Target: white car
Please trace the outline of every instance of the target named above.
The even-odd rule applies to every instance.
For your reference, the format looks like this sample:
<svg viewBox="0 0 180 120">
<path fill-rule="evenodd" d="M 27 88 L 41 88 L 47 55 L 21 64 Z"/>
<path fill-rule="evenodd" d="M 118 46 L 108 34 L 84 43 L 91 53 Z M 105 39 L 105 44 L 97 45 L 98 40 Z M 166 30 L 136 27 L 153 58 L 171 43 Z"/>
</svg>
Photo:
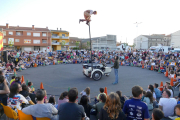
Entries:
<svg viewBox="0 0 180 120">
<path fill-rule="evenodd" d="M 102 77 L 102 75 L 110 76 L 108 75 L 111 73 L 112 69 L 111 67 L 106 67 L 106 64 L 102 63 L 102 64 L 93 65 L 93 69 L 92 66 L 87 64 L 83 64 L 83 74 L 87 77 L 92 78 L 96 81 L 100 80 Z"/>
</svg>

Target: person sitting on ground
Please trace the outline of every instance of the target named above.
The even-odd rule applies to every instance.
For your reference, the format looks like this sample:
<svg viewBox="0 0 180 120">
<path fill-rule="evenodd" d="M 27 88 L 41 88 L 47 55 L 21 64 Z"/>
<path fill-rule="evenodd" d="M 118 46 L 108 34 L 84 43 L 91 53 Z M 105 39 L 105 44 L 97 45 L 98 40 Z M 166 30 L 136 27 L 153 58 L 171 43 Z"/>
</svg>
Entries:
<svg viewBox="0 0 180 120">
<path fill-rule="evenodd" d="M 28 100 L 22 95 L 18 93 L 21 91 L 22 91 L 22 86 L 20 84 L 16 83 L 14 83 L 10 88 L 10 92 L 9 97 L 7 101 L 9 107 L 10 107 L 17 112 L 17 109 L 21 110 L 22 109 L 21 105 L 22 103 L 29 104 Z"/>
<path fill-rule="evenodd" d="M 153 96 L 151 92 L 149 91 L 147 92 L 146 93 L 144 97 L 143 102 L 145 102 L 147 104 L 148 108 L 148 110 L 153 110 Z"/>
<path fill-rule="evenodd" d="M 9 88 L 5 79 L 4 76 L 0 75 L 0 101 L 5 105 L 7 105 L 7 102 L 8 96 L 6 95 L 10 93 Z"/>
<path fill-rule="evenodd" d="M 28 87 L 30 91 L 31 94 L 34 90 L 33 89 L 33 83 L 32 82 L 28 82 Z"/>
<path fill-rule="evenodd" d="M 171 97 L 172 99 L 174 95 L 173 90 L 171 85 L 169 85 L 167 91 L 168 89 L 171 93 L 170 99 Z"/>
<path fill-rule="evenodd" d="M 152 120 L 160 120 L 164 117 L 164 113 L 162 112 L 163 111 L 158 108 L 154 108 L 156 109 L 153 109 L 152 116 Z"/>
<path fill-rule="evenodd" d="M 119 97 L 117 93 L 115 93 L 111 92 L 107 97 L 107 99 L 103 108 L 101 108 L 100 115 L 100 120 L 113 120 L 111 119 L 116 120 L 126 120 L 126 117 L 121 108 L 120 98 Z"/>
<path fill-rule="evenodd" d="M 146 91 L 150 91 L 153 95 L 153 100 L 155 101 L 156 100 L 156 96 L 153 85 L 150 84 L 148 87 L 148 90 Z"/>
<path fill-rule="evenodd" d="M 104 88 L 100 88 L 100 90 L 99 88 L 100 94 L 97 95 L 99 96 L 95 96 L 95 102 L 99 101 L 99 97 L 102 93 L 103 94 L 106 96 L 106 94 L 104 92 Z"/>
<path fill-rule="evenodd" d="M 126 100 L 126 101 L 123 108 L 124 113 L 127 115 L 127 120 L 131 120 L 133 116 L 133 118 L 138 118 L 140 119 L 141 117 L 141 120 L 148 120 L 150 117 L 147 105 L 145 105 L 147 104 L 141 101 L 141 100 L 143 93 L 143 88 L 139 86 L 134 86 L 132 89 L 133 98 L 129 100 Z M 138 110 L 138 115 L 137 113 Z"/>
<path fill-rule="evenodd" d="M 175 75 L 173 70 L 172 69 L 169 76 L 168 74 L 168 77 L 169 79 L 174 78 L 174 74 Z"/>
<path fill-rule="evenodd" d="M 76 100 L 78 96 L 78 92 L 77 88 L 71 88 L 68 93 L 69 102 L 68 102 L 61 104 L 58 110 L 59 118 L 59 120 L 84 120 L 85 116 L 85 112 L 83 106 L 76 104 L 77 101 Z M 71 113 L 71 115 L 68 114 Z"/>
<path fill-rule="evenodd" d="M 68 92 L 66 91 L 62 93 L 59 98 L 58 103 L 58 108 L 59 110 L 59 106 L 63 103 L 69 102 L 68 97 Z"/>
<path fill-rule="evenodd" d="M 88 97 L 89 103 L 91 102 L 90 99 L 90 87 L 88 87 L 80 93 L 83 97 L 84 95 Z"/>
<path fill-rule="evenodd" d="M 22 91 L 18 92 L 25 97 L 31 105 L 35 105 L 34 104 L 30 97 L 29 96 L 29 90 L 27 86 L 28 85 L 22 84 Z"/>
<path fill-rule="evenodd" d="M 99 117 L 101 109 L 105 104 L 106 100 L 106 95 L 102 94 L 100 94 L 99 98 L 101 102 L 98 103 L 92 106 L 95 110 L 96 108 L 97 114 L 96 118 L 97 117 L 98 120 L 100 116 Z"/>
<path fill-rule="evenodd" d="M 84 108 L 84 110 L 86 114 L 86 116 L 90 118 L 90 111 L 92 108 L 88 103 L 89 100 L 87 96 L 85 95 L 83 95 L 80 100 L 79 106 L 80 105 L 82 105 Z"/>
<path fill-rule="evenodd" d="M 156 97 L 157 100 L 158 102 L 161 97 L 161 92 L 158 88 L 159 85 L 156 83 L 154 85 L 154 89 L 156 96 Z"/>
<path fill-rule="evenodd" d="M 45 89 L 41 89 L 44 91 L 45 95 L 44 99 L 44 103 L 48 103 L 47 94 L 47 93 Z"/>
<path fill-rule="evenodd" d="M 48 104 L 49 103 L 50 103 L 57 109 L 58 108 L 58 104 L 56 104 L 55 97 L 56 96 L 51 95 L 49 98 Z"/>
<path fill-rule="evenodd" d="M 28 115 L 32 115 L 34 117 L 43 118 L 41 117 L 46 117 L 51 119 L 52 120 L 58 120 L 58 114 L 57 116 L 58 111 L 57 110 L 52 104 L 48 103 L 44 104 L 44 102 L 45 92 L 42 90 L 38 89 L 36 92 L 37 104 L 29 106 L 23 109 L 22 112 Z"/>
<path fill-rule="evenodd" d="M 121 91 L 116 91 L 116 92 L 118 95 L 120 99 L 121 106 L 122 110 L 125 102 L 125 99 L 122 95 Z"/>
<path fill-rule="evenodd" d="M 171 116 L 174 115 L 174 109 L 177 104 L 177 103 L 176 99 L 172 98 L 170 98 L 171 94 L 172 93 L 168 90 L 164 90 L 162 96 L 164 97 L 162 98 L 161 98 L 158 105 L 159 105 L 159 110 L 160 108 L 163 112 L 165 117 Z"/>
<path fill-rule="evenodd" d="M 15 76 L 12 76 L 12 78 L 10 82 L 10 86 L 12 82 L 15 81 Z"/>
<path fill-rule="evenodd" d="M 21 78 L 19 77 L 15 77 L 15 82 L 14 80 L 11 84 L 11 86 L 15 83 L 19 83 L 21 86 Z"/>
</svg>

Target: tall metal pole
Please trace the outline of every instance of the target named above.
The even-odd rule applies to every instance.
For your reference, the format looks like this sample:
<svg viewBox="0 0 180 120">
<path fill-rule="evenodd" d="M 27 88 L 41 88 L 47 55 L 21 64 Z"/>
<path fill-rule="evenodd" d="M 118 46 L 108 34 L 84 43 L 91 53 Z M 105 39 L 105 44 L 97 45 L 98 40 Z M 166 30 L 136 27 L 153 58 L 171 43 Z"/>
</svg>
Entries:
<svg viewBox="0 0 180 120">
<path fill-rule="evenodd" d="M 89 23 L 89 33 L 90 41 L 90 45 L 91 57 L 91 66 L 93 72 L 93 68 L 92 55 L 92 49 L 91 38 L 90 25 L 90 21 Z"/>
</svg>

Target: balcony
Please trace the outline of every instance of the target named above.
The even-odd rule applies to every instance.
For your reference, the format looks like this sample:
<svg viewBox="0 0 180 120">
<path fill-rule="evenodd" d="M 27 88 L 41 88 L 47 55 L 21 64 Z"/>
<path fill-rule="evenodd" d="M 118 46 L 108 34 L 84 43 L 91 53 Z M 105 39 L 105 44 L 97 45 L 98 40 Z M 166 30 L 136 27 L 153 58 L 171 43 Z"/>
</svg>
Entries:
<svg viewBox="0 0 180 120">
<path fill-rule="evenodd" d="M 65 44 L 65 45 L 69 45 L 69 42 Z"/>
<path fill-rule="evenodd" d="M 69 37 L 59 36 L 52 35 L 51 37 L 54 38 L 61 39 L 59 38 L 64 39 L 69 39 Z"/>
<path fill-rule="evenodd" d="M 69 39 L 69 37 L 65 37 L 63 36 L 60 38 L 65 39 Z"/>
<path fill-rule="evenodd" d="M 60 45 L 60 43 L 58 42 L 53 42 L 50 44 L 55 45 Z"/>
<path fill-rule="evenodd" d="M 53 35 L 50 37 L 54 38 L 58 38 L 59 40 L 60 36 L 53 36 Z"/>
</svg>

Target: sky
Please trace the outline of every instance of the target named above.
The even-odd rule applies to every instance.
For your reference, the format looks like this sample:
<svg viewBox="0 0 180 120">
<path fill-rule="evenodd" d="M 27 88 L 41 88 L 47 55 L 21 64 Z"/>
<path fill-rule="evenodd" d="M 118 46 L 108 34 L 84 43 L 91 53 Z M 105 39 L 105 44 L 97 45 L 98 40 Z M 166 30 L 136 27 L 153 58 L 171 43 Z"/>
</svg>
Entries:
<svg viewBox="0 0 180 120">
<path fill-rule="evenodd" d="M 117 36 L 117 42 L 126 42 L 132 45 L 134 38 L 140 35 L 160 34 L 164 34 L 168 35 L 177 31 L 180 30 L 180 0 L 0 0 L 0 25 L 4 25 L 8 22 L 10 26 L 21 26 L 30 27 L 32 26 L 45 28 L 47 25 L 49 29 L 55 30 L 60 29 L 65 30 L 70 32 L 70 37 L 89 38 L 89 27 L 84 23 L 79 24 L 79 20 L 84 18 L 83 14 L 85 10 L 97 10 L 97 15 L 92 15 L 91 28 L 91 37 L 105 36 L 108 34 Z M 140 23 L 137 28 L 135 23 L 137 22 Z"/>
</svg>

